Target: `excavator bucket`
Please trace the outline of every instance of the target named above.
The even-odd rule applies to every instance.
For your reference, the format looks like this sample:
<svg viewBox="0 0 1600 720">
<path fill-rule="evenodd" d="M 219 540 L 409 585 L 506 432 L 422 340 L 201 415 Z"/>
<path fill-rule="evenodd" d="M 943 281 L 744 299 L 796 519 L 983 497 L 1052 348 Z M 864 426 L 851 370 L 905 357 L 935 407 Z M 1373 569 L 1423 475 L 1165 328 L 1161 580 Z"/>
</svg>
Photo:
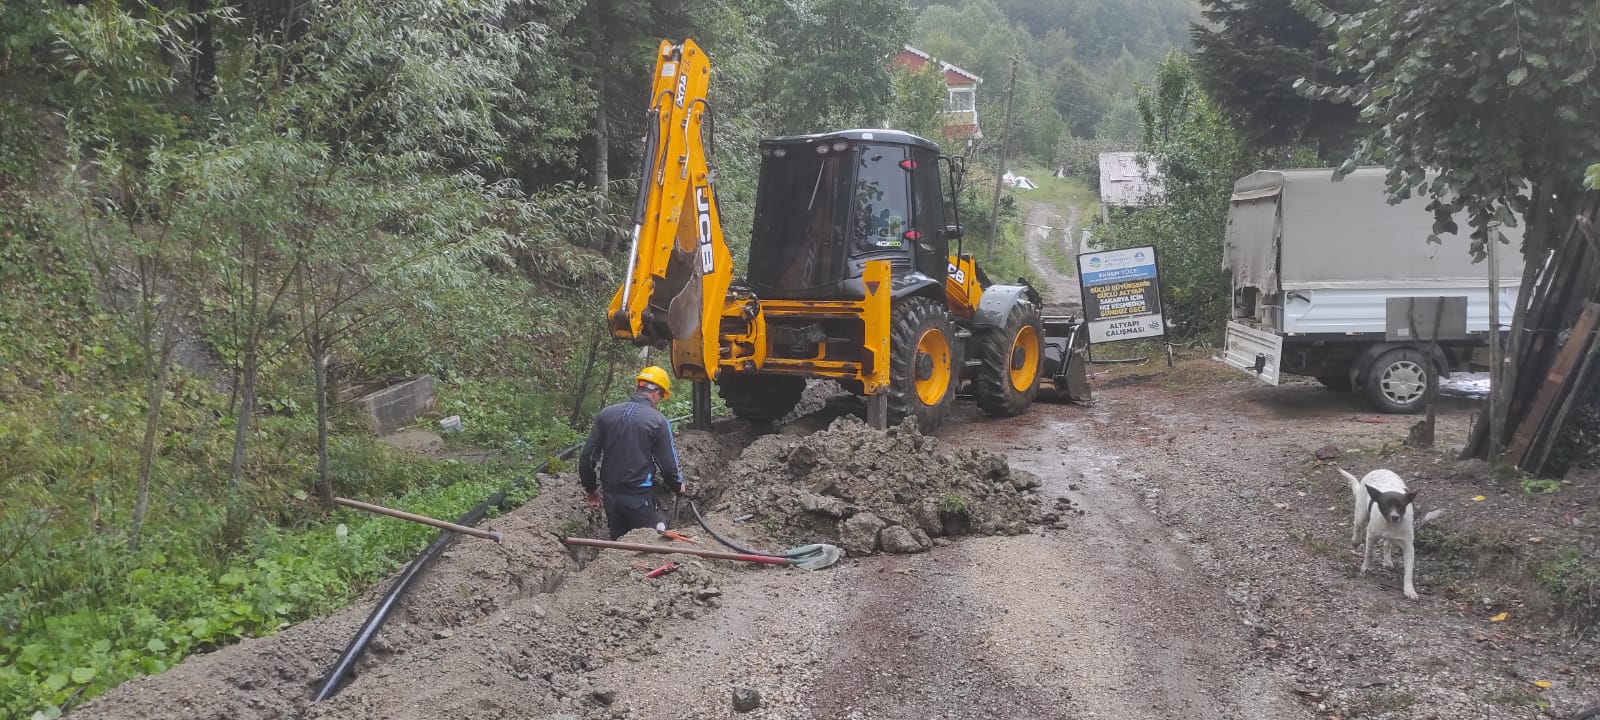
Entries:
<svg viewBox="0 0 1600 720">
<path fill-rule="evenodd" d="M 1059 398 L 1084 404 L 1092 399 L 1087 377 L 1085 352 L 1087 345 L 1087 332 L 1085 323 L 1072 316 L 1047 316 L 1042 319 L 1045 328 L 1044 371 L 1046 377 L 1050 378 Z"/>
<path fill-rule="evenodd" d="M 703 302 L 703 275 L 698 272 L 692 272 L 686 284 L 673 298 L 668 307 L 667 325 L 673 339 L 678 340 L 689 340 L 700 327 Z"/>
</svg>

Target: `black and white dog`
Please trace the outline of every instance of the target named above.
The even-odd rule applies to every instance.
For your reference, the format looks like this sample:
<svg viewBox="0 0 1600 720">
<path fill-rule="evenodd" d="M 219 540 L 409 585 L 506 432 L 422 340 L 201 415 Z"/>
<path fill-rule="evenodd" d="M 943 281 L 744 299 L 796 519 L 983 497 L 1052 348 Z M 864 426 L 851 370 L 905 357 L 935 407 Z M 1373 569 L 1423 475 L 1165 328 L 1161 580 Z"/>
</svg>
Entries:
<svg viewBox="0 0 1600 720">
<path fill-rule="evenodd" d="M 1382 469 L 1373 470 L 1360 480 L 1340 467 L 1339 472 L 1347 478 L 1353 495 L 1353 510 L 1352 547 L 1362 541 L 1363 531 L 1365 539 L 1360 574 L 1364 576 L 1368 569 L 1371 552 L 1375 539 L 1384 541 L 1383 566 L 1393 568 L 1392 550 L 1395 543 L 1401 544 L 1404 566 L 1403 592 L 1408 599 L 1417 600 L 1418 596 L 1413 585 L 1415 516 L 1413 502 L 1418 493 L 1408 489 L 1404 481 L 1394 472 Z"/>
</svg>

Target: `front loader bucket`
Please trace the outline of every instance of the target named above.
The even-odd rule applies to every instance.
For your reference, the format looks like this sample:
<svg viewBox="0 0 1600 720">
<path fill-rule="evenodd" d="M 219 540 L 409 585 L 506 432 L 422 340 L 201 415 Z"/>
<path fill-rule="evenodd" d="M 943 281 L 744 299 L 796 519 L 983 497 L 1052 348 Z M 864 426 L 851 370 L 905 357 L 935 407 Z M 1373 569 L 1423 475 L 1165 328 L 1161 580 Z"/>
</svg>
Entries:
<svg viewBox="0 0 1600 720">
<path fill-rule="evenodd" d="M 1045 377 L 1050 378 L 1059 398 L 1081 403 L 1091 401 L 1091 392 L 1087 378 L 1085 353 L 1087 346 L 1087 324 L 1070 317 L 1044 317 L 1045 341 L 1043 371 Z"/>
</svg>

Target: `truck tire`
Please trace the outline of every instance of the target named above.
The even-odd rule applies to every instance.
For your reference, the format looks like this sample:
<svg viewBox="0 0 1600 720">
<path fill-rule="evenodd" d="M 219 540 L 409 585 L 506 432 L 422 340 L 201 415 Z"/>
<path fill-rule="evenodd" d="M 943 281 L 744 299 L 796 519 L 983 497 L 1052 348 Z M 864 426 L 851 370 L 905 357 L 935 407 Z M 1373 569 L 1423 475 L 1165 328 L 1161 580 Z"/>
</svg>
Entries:
<svg viewBox="0 0 1600 720">
<path fill-rule="evenodd" d="M 898 302 L 892 310 L 890 333 L 890 388 L 887 404 L 890 425 L 897 425 L 907 417 L 915 417 L 921 433 L 929 433 L 942 424 L 952 404 L 956 387 L 953 343 L 954 329 L 942 305 L 923 297 L 910 297 Z"/>
<path fill-rule="evenodd" d="M 976 358 L 982 362 L 974 382 L 977 405 L 986 413 L 1001 417 L 1015 416 L 1025 411 L 1037 396 L 1043 367 L 1043 343 L 1044 333 L 1039 309 L 1030 302 L 1017 302 L 1011 308 L 1002 327 L 984 329 L 978 334 Z"/>
<path fill-rule="evenodd" d="M 719 395 L 734 415 L 749 422 L 762 423 L 781 419 L 794 409 L 806 388 L 805 378 L 777 375 L 749 375 L 723 372 L 719 374 L 717 381 Z"/>
<path fill-rule="evenodd" d="M 1394 414 L 1417 414 L 1424 410 L 1429 396 L 1437 386 L 1438 372 L 1431 357 L 1425 352 L 1415 348 L 1401 347 L 1386 351 L 1373 362 L 1365 378 L 1364 385 L 1370 400 L 1379 411 Z"/>
</svg>

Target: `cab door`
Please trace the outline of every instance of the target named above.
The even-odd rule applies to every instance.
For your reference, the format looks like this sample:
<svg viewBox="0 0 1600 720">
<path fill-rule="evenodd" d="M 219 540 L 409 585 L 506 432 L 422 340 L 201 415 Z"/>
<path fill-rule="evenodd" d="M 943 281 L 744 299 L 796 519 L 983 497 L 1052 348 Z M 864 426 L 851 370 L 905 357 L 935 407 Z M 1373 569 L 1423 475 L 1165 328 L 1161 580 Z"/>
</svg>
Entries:
<svg viewBox="0 0 1600 720">
<path fill-rule="evenodd" d="M 912 229 L 908 235 L 914 246 L 914 266 L 917 271 L 939 282 L 942 287 L 945 280 L 949 261 L 949 239 L 946 235 L 945 212 L 939 163 L 936 153 L 919 148 L 913 148 L 907 161 L 912 181 L 913 214 Z"/>
</svg>

